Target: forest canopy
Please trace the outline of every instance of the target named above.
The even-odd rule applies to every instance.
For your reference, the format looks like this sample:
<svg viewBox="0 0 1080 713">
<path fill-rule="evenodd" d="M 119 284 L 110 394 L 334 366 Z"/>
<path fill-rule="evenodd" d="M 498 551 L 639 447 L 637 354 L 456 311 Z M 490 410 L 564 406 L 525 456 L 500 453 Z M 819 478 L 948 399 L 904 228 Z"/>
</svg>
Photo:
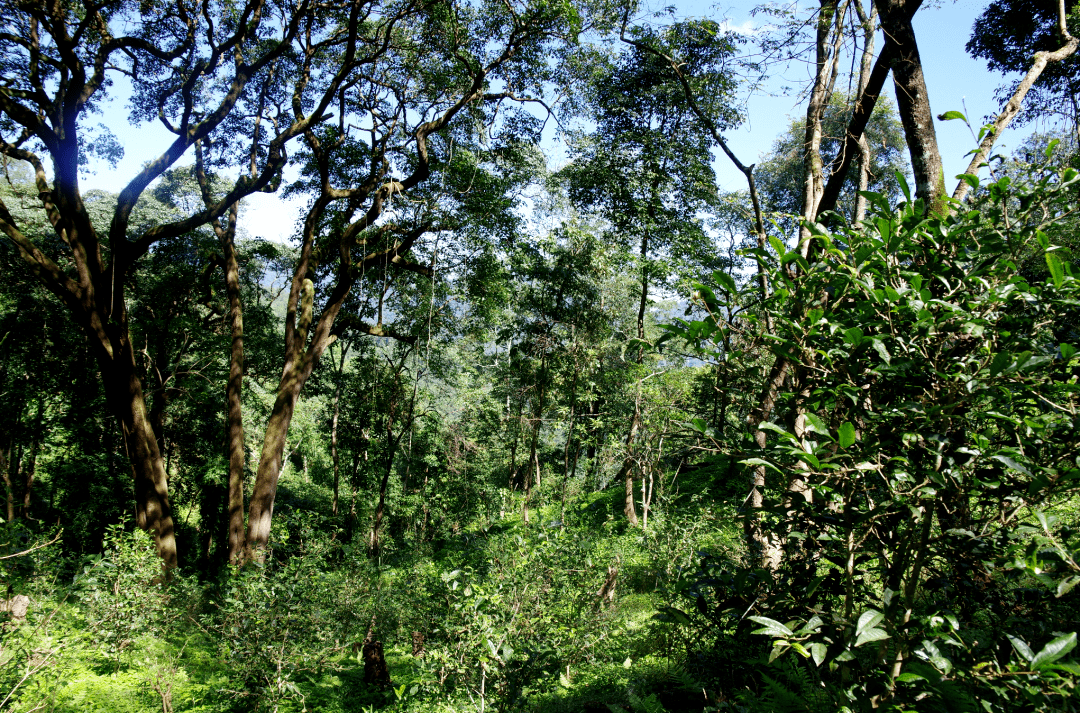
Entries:
<svg viewBox="0 0 1080 713">
<path fill-rule="evenodd" d="M 757 7 L 750 30 L 723 17 L 602 0 L 78 1 L 0 2 L 0 477 L 0 708 L 16 711 L 1069 711 L 1075 710 L 1080 554 L 1080 256 L 1077 252 L 1080 124 L 1074 85 L 1078 3 L 991 1 L 974 21 L 965 50 L 999 80 L 999 112 L 980 121 L 934 99 L 926 87 L 934 55 L 915 32 L 921 0 L 832 0 Z M 755 157 L 735 137 L 755 116 L 753 99 L 794 68 L 804 75 L 796 117 Z M 255 236 L 260 195 L 297 210 L 284 242 Z M 103 187 L 92 172 L 141 152 L 138 168 Z M 939 143 L 942 122 L 969 124 L 967 145 Z M 1029 130 L 1010 153 L 998 142 L 1014 122 Z M 969 165 L 954 178 L 943 167 L 958 155 Z M 158 145 L 137 135 L 152 127 L 170 138 Z"/>
</svg>

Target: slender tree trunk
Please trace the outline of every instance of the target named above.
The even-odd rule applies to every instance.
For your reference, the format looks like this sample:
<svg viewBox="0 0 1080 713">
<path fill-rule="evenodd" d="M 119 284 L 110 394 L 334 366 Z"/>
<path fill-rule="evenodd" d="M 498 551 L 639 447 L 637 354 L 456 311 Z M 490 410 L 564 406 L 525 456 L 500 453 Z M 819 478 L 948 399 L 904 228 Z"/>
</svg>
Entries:
<svg viewBox="0 0 1080 713">
<path fill-rule="evenodd" d="M 390 476 L 392 472 L 397 443 L 393 440 L 388 427 L 389 451 L 386 458 L 386 463 L 383 476 L 380 482 L 378 501 L 374 518 L 369 548 L 372 555 L 377 557 L 380 551 L 381 542 L 380 542 L 382 523 L 384 517 L 387 489 Z"/>
<path fill-rule="evenodd" d="M 944 198 L 946 194 L 943 171 L 930 104 L 917 43 L 912 24 L 913 6 L 917 7 L 921 0 L 875 0 L 881 17 L 882 30 L 897 45 L 897 55 L 892 65 L 897 105 L 910 154 L 912 167 L 916 182 L 916 196 L 923 199 L 927 211 L 940 213 L 945 209 Z"/>
<path fill-rule="evenodd" d="M 820 0 L 816 32 L 816 74 L 807 107 L 803 147 L 804 189 L 802 217 L 810 222 L 815 219 L 825 186 L 824 165 L 820 151 L 823 134 L 822 121 L 831 97 L 838 71 L 839 49 L 843 36 L 843 18 L 847 11 L 847 1 L 838 6 L 837 0 Z M 800 228 L 800 251 L 804 258 L 809 256 L 811 232 L 805 226 Z"/>
<path fill-rule="evenodd" d="M 528 471 L 532 471 L 535 464 L 535 475 L 537 488 L 541 486 L 540 479 L 540 474 L 537 451 L 538 439 L 540 427 L 540 419 L 538 414 L 533 420 L 533 432 L 530 445 L 530 451 Z M 527 472 L 525 478 L 525 488 L 523 510 L 523 523 L 529 525 L 529 503 L 531 495 L 531 485 L 533 476 L 533 472 Z"/>
<path fill-rule="evenodd" d="M 229 376 L 226 385 L 226 425 L 225 442 L 228 464 L 227 481 L 228 559 L 231 564 L 243 564 L 247 547 L 244 518 L 244 490 L 245 444 L 242 405 L 243 381 L 245 358 L 243 313 L 238 256 L 235 241 L 240 202 L 230 204 L 225 225 L 217 220 L 210 222 L 221 248 L 226 294 L 229 307 L 230 345 Z M 202 140 L 195 144 L 196 176 L 204 204 L 209 207 L 214 204 L 214 197 L 205 171 Z M 250 172 L 254 175 L 256 164 L 256 145 L 252 144 Z M 256 134 L 261 119 L 256 119 Z"/>
<path fill-rule="evenodd" d="M 859 153 L 859 144 L 892 67 L 900 53 L 897 43 L 886 30 L 884 44 L 881 52 L 874 64 L 867 81 L 856 104 L 847 128 L 844 147 L 826 186 L 818 208 L 819 213 L 835 209 L 846 175 L 851 163 Z M 909 23 L 922 0 L 908 0 L 904 5 L 903 11 Z M 875 0 L 875 9 L 879 7 Z"/>
<path fill-rule="evenodd" d="M 229 563 L 242 564 L 246 549 L 244 513 L 244 483 L 245 451 L 242 401 L 244 366 L 245 361 L 243 311 L 240 290 L 238 257 L 235 246 L 235 234 L 238 211 L 238 202 L 230 207 L 228 227 L 218 234 L 224 257 L 226 292 L 229 304 L 229 317 L 231 341 L 229 375 L 226 387 L 227 416 L 226 423 L 226 443 L 228 460 L 227 495 Z"/>
<path fill-rule="evenodd" d="M 870 82 L 874 57 L 877 22 L 877 7 L 873 6 L 868 16 L 862 5 L 862 0 L 852 0 L 863 32 L 863 50 L 861 60 L 856 105 L 862 102 Z M 872 156 L 868 139 L 863 131 L 858 138 L 859 158 L 858 191 L 865 192 L 869 187 L 869 179 Z M 852 223 L 857 227 L 861 226 L 865 216 L 868 203 L 864 196 L 857 193 Z"/>
<path fill-rule="evenodd" d="M 1067 27 L 1067 16 L 1064 0 L 1058 0 L 1058 32 L 1064 44 L 1061 48 L 1053 52 L 1045 51 L 1035 53 L 1032 65 L 1001 113 L 995 119 L 993 127 L 982 140 L 965 173 L 976 175 L 988 156 L 993 145 L 1020 110 L 1024 99 L 1027 93 L 1050 62 L 1061 62 L 1076 53 L 1080 42 L 1069 33 Z M 954 199 L 962 202 L 966 197 L 970 185 L 966 181 L 960 180 L 953 194 Z"/>
<path fill-rule="evenodd" d="M 385 469 L 380 485 L 378 502 L 372 531 L 370 552 L 374 556 L 378 556 L 381 544 L 380 539 L 386 504 L 386 496 L 389 479 L 392 473 L 394 460 L 403 434 L 407 431 L 411 430 L 416 396 L 416 385 L 418 381 L 414 383 L 414 388 L 405 422 L 395 438 L 393 431 L 394 422 L 399 404 L 398 397 L 400 386 L 400 379 L 409 351 L 405 351 L 395 369 L 386 427 L 386 433 L 388 450 Z"/>
<path fill-rule="evenodd" d="M 568 481 L 570 477 L 570 451 L 573 437 L 575 422 L 576 400 L 576 391 L 579 369 L 575 358 L 575 365 L 571 388 L 571 404 L 568 419 L 567 434 L 564 449 L 564 473 L 561 500 L 564 509 L 565 508 L 566 496 Z"/>
<path fill-rule="evenodd" d="M 515 485 L 515 481 L 517 474 L 517 464 L 516 459 L 518 443 L 520 439 L 521 429 L 521 412 L 523 407 L 520 399 L 517 418 L 510 422 L 514 431 L 514 436 L 511 448 L 511 454 L 509 470 L 508 483 L 510 491 L 513 492 Z"/>
<path fill-rule="evenodd" d="M 634 461 L 633 444 L 636 442 L 641 425 L 641 385 L 639 381 L 635 406 L 628 435 L 626 441 L 627 452 L 618 477 L 624 482 L 625 495 L 624 506 L 624 513 L 632 526 L 637 526 L 639 522 L 634 503 L 634 482 L 633 475 Z"/>
<path fill-rule="evenodd" d="M 340 409 L 340 400 L 344 368 L 348 349 L 348 345 L 342 345 L 336 378 L 335 389 L 333 401 L 333 414 L 331 424 L 331 453 L 333 469 L 332 515 L 336 517 L 338 513 L 340 468 L 340 457 L 338 445 L 338 429 Z"/>
<path fill-rule="evenodd" d="M 757 565 L 772 566 L 779 563 L 778 547 L 761 528 L 760 513 L 763 507 L 763 490 L 766 482 L 764 466 L 757 466 L 750 472 L 750 490 L 746 500 L 749 510 L 744 520 L 745 535 L 751 559 Z M 767 444 L 766 432 L 760 428 L 760 424 L 769 419 L 775 405 L 775 401 L 788 370 L 788 361 L 781 357 L 777 357 L 763 387 L 757 408 L 752 411 L 748 419 L 755 443 L 763 451 Z"/>
<path fill-rule="evenodd" d="M 15 511 L 14 506 L 15 500 L 15 496 L 13 484 L 13 472 L 16 468 L 16 460 L 13 456 L 13 447 L 12 442 L 10 440 L 6 454 L 0 453 L 0 473 L 2 475 L 6 491 L 6 522 L 10 523 L 14 521 L 15 517 Z"/>
</svg>

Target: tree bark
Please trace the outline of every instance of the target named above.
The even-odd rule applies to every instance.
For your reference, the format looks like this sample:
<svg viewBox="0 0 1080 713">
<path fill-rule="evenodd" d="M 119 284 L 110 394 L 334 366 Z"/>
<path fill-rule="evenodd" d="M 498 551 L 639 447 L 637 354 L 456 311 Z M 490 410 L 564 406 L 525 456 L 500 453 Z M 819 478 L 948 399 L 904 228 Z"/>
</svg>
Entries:
<svg viewBox="0 0 1080 713">
<path fill-rule="evenodd" d="M 13 472 L 16 468 L 15 463 L 16 459 L 12 457 L 14 439 L 10 439 L 6 454 L 0 450 L 0 475 L 2 475 L 6 491 L 6 522 L 9 523 L 13 522 L 15 518 L 15 508 L 14 510 L 15 496 L 13 482 Z"/>
<path fill-rule="evenodd" d="M 942 163 L 936 138 L 936 133 L 918 47 L 912 24 L 912 17 L 921 0 L 875 0 L 881 19 L 882 30 L 896 46 L 896 55 L 892 67 L 897 105 L 903 126 L 916 182 L 916 197 L 923 199 L 926 212 L 939 213 L 945 210 L 945 188 Z"/>
<path fill-rule="evenodd" d="M 124 450 L 131 462 L 134 480 L 137 527 L 153 533 L 158 554 L 162 559 L 166 570 L 171 570 L 178 565 L 174 526 L 168 491 L 167 476 L 156 436 L 149 418 L 140 378 L 136 371 L 134 356 L 129 339 L 119 339 L 120 353 L 110 360 L 103 354 L 104 348 L 98 344 L 98 359 L 109 407 L 119 422 Z"/>
<path fill-rule="evenodd" d="M 567 434 L 564 449 L 564 473 L 561 497 L 561 505 L 565 511 L 566 494 L 571 471 L 570 452 L 573 437 L 575 422 L 575 414 L 577 403 L 577 383 L 580 369 L 575 356 L 574 365 L 574 370 L 571 388 L 571 403 L 568 417 Z"/>
<path fill-rule="evenodd" d="M 387 489 L 395 458 L 402 436 L 406 431 L 411 430 L 415 403 L 416 391 L 415 385 L 413 392 L 406 420 L 396 437 L 393 432 L 394 421 L 397 414 L 400 379 L 405 362 L 411 350 L 404 352 L 394 372 L 394 382 L 392 388 L 386 427 L 387 449 L 386 465 L 379 489 L 379 498 L 375 514 L 370 544 L 370 551 L 373 556 L 378 556 L 381 545 L 380 541 L 382 525 L 385 510 Z"/>
<path fill-rule="evenodd" d="M 230 205 L 225 225 L 215 218 L 211 224 L 223 253 L 224 278 L 229 309 L 230 344 L 229 375 L 226 385 L 226 423 L 225 444 L 228 463 L 227 482 L 228 562 L 237 565 L 244 563 L 246 544 L 244 513 L 244 470 L 246 457 L 242 405 L 243 381 L 245 359 L 243 309 L 240 282 L 239 264 L 235 241 L 239 209 L 239 201 Z M 204 166 L 203 145 L 200 140 L 196 145 L 196 176 L 205 206 L 213 206 L 214 200 Z M 256 169 L 253 155 L 250 170 L 253 177 Z"/>
<path fill-rule="evenodd" d="M 838 7 L 838 0 L 820 0 L 817 23 L 815 48 L 816 66 L 815 79 L 807 106 L 803 144 L 804 188 L 802 217 L 810 222 L 816 218 L 819 204 L 825 187 L 824 166 L 820 149 L 823 133 L 822 120 L 830 99 L 838 71 L 839 45 L 843 37 L 843 18 L 847 11 L 847 2 Z M 808 228 L 800 226 L 800 252 L 804 258 L 808 258 L 811 242 L 811 234 Z"/>
<path fill-rule="evenodd" d="M 226 439 L 228 462 L 227 495 L 229 563 L 242 564 L 246 547 L 244 512 L 244 488 L 245 444 L 242 405 L 243 380 L 245 359 L 243 313 L 240 291 L 238 258 L 235 247 L 235 235 L 238 206 L 237 202 L 230 209 L 228 227 L 218 235 L 224 255 L 226 291 L 229 304 L 229 317 L 231 341 L 230 351 L 229 376 L 226 388 L 227 415 L 226 424 Z"/>
<path fill-rule="evenodd" d="M 631 526 L 637 526 L 639 522 L 635 507 L 634 496 L 634 485 L 633 472 L 634 460 L 633 445 L 636 441 L 641 425 L 641 385 L 639 381 L 635 406 L 626 442 L 627 451 L 617 479 L 623 480 L 625 489 L 624 512 Z"/>
<path fill-rule="evenodd" d="M 876 60 L 858 100 L 847 128 L 844 146 L 827 183 L 818 210 L 819 214 L 826 211 L 835 209 L 846 175 L 851 163 L 860 152 L 859 145 L 886 80 L 899 53 L 898 47 L 894 39 L 886 32 L 882 51 Z M 909 22 L 920 5 L 922 0 L 909 0 L 904 5 L 904 12 Z M 875 11 L 879 7 L 875 3 Z"/>
<path fill-rule="evenodd" d="M 877 21 L 877 7 L 873 6 L 868 16 L 862 6 L 862 0 L 853 0 L 863 34 L 863 50 L 861 60 L 856 106 L 862 102 L 871 78 Z M 858 138 L 859 158 L 858 191 L 863 192 L 868 190 L 872 153 L 864 130 Z M 868 201 L 863 195 L 857 194 L 855 200 L 855 206 L 852 219 L 854 227 L 860 227 L 865 217 Z"/>
<path fill-rule="evenodd" d="M 988 156 L 992 146 L 1019 112 L 1023 101 L 1027 93 L 1049 63 L 1062 61 L 1076 53 L 1080 42 L 1068 32 L 1066 21 L 1065 0 L 1058 0 L 1058 31 L 1065 43 L 1061 48 L 1052 52 L 1036 52 L 1032 65 L 1020 83 L 1001 113 L 996 118 L 992 127 L 983 139 L 964 174 L 976 175 Z M 960 180 L 952 196 L 954 200 L 961 202 L 965 200 L 970 187 L 966 181 Z"/>
<path fill-rule="evenodd" d="M 338 445 L 338 431 L 340 408 L 340 400 L 344 368 L 348 348 L 347 344 L 342 345 L 337 372 L 333 402 L 333 414 L 331 422 L 331 454 L 333 466 L 333 480 L 332 515 L 336 517 L 338 513 L 340 470 L 340 457 Z"/>
</svg>

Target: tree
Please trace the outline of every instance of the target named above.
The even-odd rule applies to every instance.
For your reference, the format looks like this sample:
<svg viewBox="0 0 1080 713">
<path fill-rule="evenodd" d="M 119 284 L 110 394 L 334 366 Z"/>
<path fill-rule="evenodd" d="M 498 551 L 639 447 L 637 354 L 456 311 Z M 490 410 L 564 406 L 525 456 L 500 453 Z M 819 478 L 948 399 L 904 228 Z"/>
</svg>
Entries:
<svg viewBox="0 0 1080 713">
<path fill-rule="evenodd" d="M 241 180 L 212 207 L 140 229 L 131 223 L 132 210 L 150 184 L 178 161 L 198 141 L 227 130 L 226 120 L 239 105 L 250 115 L 256 111 L 244 89 L 286 53 L 313 8 L 304 2 L 293 11 L 251 0 L 236 10 L 184 3 L 140 5 L 132 2 L 36 5 L 10 2 L 3 5 L 3 73 L 10 83 L 0 95 L 2 154 L 31 163 L 43 213 L 58 240 L 49 247 L 34 238 L 5 206 L 0 206 L 0 226 L 39 281 L 62 301 L 86 335 L 99 367 L 110 413 L 117 419 L 134 474 L 137 525 L 152 532 L 166 569 L 177 565 L 174 525 L 163 458 L 151 422 L 128 325 L 126 282 L 134 267 L 160 241 L 186 233 L 225 213 L 241 197 L 270 186 L 285 160 L 284 143 L 314 124 L 313 118 L 278 125 L 280 132 L 262 145 L 260 169 L 254 179 Z M 152 159 L 120 192 L 107 224 L 93 219 L 79 182 L 80 165 L 92 155 L 115 156 L 122 150 L 112 133 L 91 129 L 88 116 L 107 101 L 106 92 L 117 73 L 133 79 L 137 119 L 155 117 L 177 136 L 162 154 Z M 52 161 L 51 181 L 42 156 Z"/>
<path fill-rule="evenodd" d="M 455 196 L 438 190 L 433 175 L 457 177 L 455 160 L 460 142 L 468 152 L 475 144 L 477 127 L 495 122 L 502 102 L 543 100 L 516 92 L 540 85 L 549 72 L 544 52 L 581 29 L 581 17 L 573 6 L 540 3 L 512 4 L 403 6 L 376 24 L 363 22 L 357 7 L 339 34 L 302 37 L 296 53 L 298 63 L 293 108 L 299 122 L 325 116 L 338 121 L 305 132 L 305 187 L 311 190 L 311 204 L 304 220 L 287 303 L 283 368 L 263 442 L 248 515 L 247 546 L 253 558 L 260 558 L 267 545 L 287 431 L 299 395 L 324 351 L 345 329 L 410 342 L 416 338 L 384 324 L 381 297 L 372 325 L 356 314 L 340 316 L 354 287 L 366 273 L 404 271 L 431 277 L 433 268 L 409 259 L 410 250 L 418 252 L 423 238 L 456 229 Z M 330 56 L 338 69 L 327 85 L 314 82 Z M 507 121 L 501 126 L 520 136 L 521 122 Z M 489 91 L 492 83 L 504 84 L 506 91 Z M 404 197 L 418 199 L 411 206 Z"/>
<path fill-rule="evenodd" d="M 1033 60 L 1024 77 L 1016 86 L 1014 91 L 1002 111 L 991 124 L 983 127 L 980 132 L 980 143 L 964 175 L 976 175 L 983 164 L 987 159 L 994 144 L 1004 130 L 1021 110 L 1026 93 L 1042 79 L 1046 69 L 1050 68 L 1053 73 L 1058 66 L 1068 63 L 1080 47 L 1080 40 L 1070 34 L 1067 24 L 1066 6 L 1064 0 L 1059 0 L 1056 16 L 1056 33 L 1059 37 L 1060 46 L 1056 49 L 1039 51 L 1035 53 Z M 962 179 L 953 194 L 954 200 L 963 201 L 970 186 L 969 179 Z"/>
<path fill-rule="evenodd" d="M 867 150 L 868 162 L 866 166 L 865 183 L 861 188 L 862 165 L 858 175 L 849 172 L 835 210 L 856 221 L 858 190 L 872 190 L 895 200 L 901 195 L 895 173 L 908 174 L 903 132 L 894 107 L 886 100 L 879 100 L 862 137 L 874 150 Z M 804 121 L 800 119 L 792 123 L 788 132 L 777 138 L 770 153 L 760 161 L 757 170 L 758 183 L 765 207 L 770 211 L 797 216 L 801 214 L 804 169 L 802 155 Z M 823 116 L 820 149 L 823 156 L 838 157 L 843 149 L 843 135 L 854 103 L 851 98 L 838 93 L 833 95 Z M 781 216 L 780 223 L 789 235 L 795 232 L 795 227 Z M 835 161 L 829 160 L 826 165 L 832 165 Z"/>
<path fill-rule="evenodd" d="M 994 0 L 975 21 L 965 49 L 974 57 L 986 60 L 989 70 L 1000 73 L 1027 73 L 1032 63 L 1032 58 L 1039 52 L 1053 53 L 1064 45 L 1060 16 L 1064 14 L 1065 28 L 1076 27 L 1078 4 L 1075 0 L 1032 0 L 1025 2 L 1010 0 Z M 1074 132 L 1080 132 L 1080 78 L 1076 77 L 1076 57 L 1068 57 L 1047 67 L 1031 86 L 1032 100 L 1016 116 L 1021 125 L 1046 116 L 1054 116 L 1070 125 Z M 1014 94 L 1020 82 L 1000 87 L 999 100 L 1005 101 Z"/>
<path fill-rule="evenodd" d="M 710 268 L 720 267 L 720 262 L 700 254 L 701 249 L 711 245 L 699 217 L 716 203 L 715 178 L 710 163 L 712 138 L 672 72 L 663 53 L 677 53 L 684 61 L 684 69 L 709 96 L 705 108 L 720 131 L 736 125 L 740 118 L 731 105 L 735 83 L 725 67 L 735 50 L 736 39 L 711 22 L 678 22 L 658 32 L 638 26 L 629 31 L 633 41 L 619 58 L 601 57 L 589 81 L 590 118 L 597 122 L 595 134 L 577 139 L 575 162 L 563 171 L 572 201 L 592 207 L 609 225 L 610 237 L 627 247 L 637 244 L 636 261 L 640 277 L 636 332 L 638 365 L 644 361 L 645 315 L 650 290 L 663 286 L 670 275 L 659 255 L 672 255 L 685 267 L 696 259 Z M 632 454 L 641 424 L 640 393 L 626 437 L 627 452 L 620 476 L 626 487 L 625 513 L 632 524 L 638 523 L 634 506 Z M 638 44 L 656 47 L 656 52 L 647 51 Z"/>
</svg>

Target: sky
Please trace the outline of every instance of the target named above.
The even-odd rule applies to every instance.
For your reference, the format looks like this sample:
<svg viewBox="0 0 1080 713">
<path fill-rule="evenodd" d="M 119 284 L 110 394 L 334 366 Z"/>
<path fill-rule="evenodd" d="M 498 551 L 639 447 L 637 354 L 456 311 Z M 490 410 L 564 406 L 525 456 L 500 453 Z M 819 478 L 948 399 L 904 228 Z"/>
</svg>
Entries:
<svg viewBox="0 0 1080 713">
<path fill-rule="evenodd" d="M 986 117 L 1001 110 L 994 100 L 995 90 L 1011 78 L 989 73 L 984 62 L 971 59 L 964 50 L 974 21 L 989 0 L 927 0 L 915 17 L 914 24 L 934 115 L 953 110 L 965 112 L 976 130 Z M 728 132 L 725 138 L 742 163 L 755 163 L 769 151 L 775 138 L 787 129 L 792 119 L 804 115 L 806 105 L 799 91 L 813 79 L 807 66 L 778 67 L 763 91 L 746 98 L 746 121 L 740 128 Z M 162 151 L 174 137 L 155 122 L 115 132 L 125 148 L 125 156 L 114 169 L 104 164 L 93 165 L 94 173 L 84 177 L 82 186 L 116 192 L 139 171 L 141 164 Z M 303 207 L 301 201 L 288 201 L 274 194 L 259 194 L 247 199 L 242 221 L 247 234 L 285 243 L 292 238 Z M 758 0 L 732 1 L 713 6 L 710 2 L 661 0 L 658 5 L 674 4 L 677 16 L 704 17 L 728 21 L 729 26 L 750 33 L 760 29 L 767 18 L 751 16 L 751 10 L 762 3 Z M 975 146 L 975 139 L 961 121 L 938 122 L 936 128 L 950 193 L 955 181 L 951 178 L 966 168 L 965 154 Z M 715 162 L 720 190 L 745 189 L 745 177 L 724 157 L 718 155 Z M 103 117 L 111 127 L 123 123 L 127 115 L 126 98 L 120 90 Z M 995 149 L 1015 147 L 1031 130 L 1008 130 Z M 193 161 L 193 157 L 185 157 L 180 164 Z M 886 85 L 886 92 L 891 94 L 891 82 Z M 784 94 L 785 85 L 793 89 Z"/>
</svg>

